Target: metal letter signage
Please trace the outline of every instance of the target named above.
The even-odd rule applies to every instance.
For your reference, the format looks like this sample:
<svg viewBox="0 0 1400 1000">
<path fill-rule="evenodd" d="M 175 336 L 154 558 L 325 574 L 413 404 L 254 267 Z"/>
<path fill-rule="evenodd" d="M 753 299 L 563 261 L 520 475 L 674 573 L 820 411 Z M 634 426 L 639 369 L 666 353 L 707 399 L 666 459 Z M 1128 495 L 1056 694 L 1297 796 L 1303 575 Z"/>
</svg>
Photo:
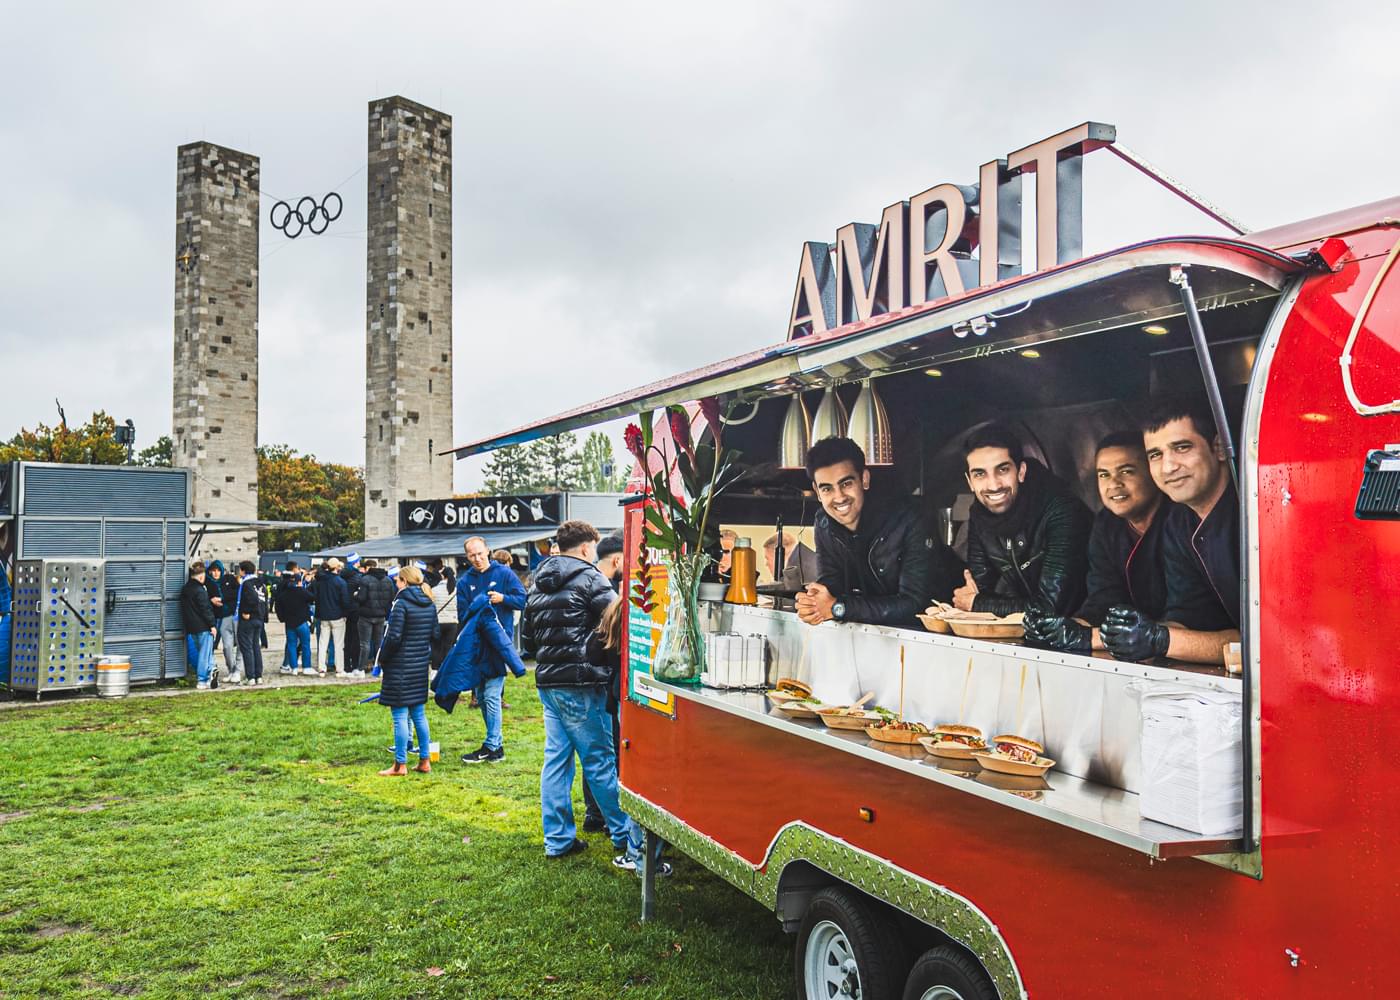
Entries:
<svg viewBox="0 0 1400 1000">
<path fill-rule="evenodd" d="M 480 497 L 444 500 L 401 501 L 399 505 L 399 534 L 428 531 L 447 531 L 467 529 L 512 528 L 559 524 L 561 514 L 561 494 L 496 497 Z"/>
<path fill-rule="evenodd" d="M 1115 127 L 1090 121 L 982 165 L 976 187 L 943 183 L 885 209 L 878 226 L 853 222 L 837 230 L 835 244 L 804 243 L 788 330 L 789 340 L 950 296 L 1021 273 L 1021 179 L 1027 173 L 1036 177 L 1036 271 L 1078 259 L 1082 254 L 1082 155 L 1116 141 Z"/>
</svg>

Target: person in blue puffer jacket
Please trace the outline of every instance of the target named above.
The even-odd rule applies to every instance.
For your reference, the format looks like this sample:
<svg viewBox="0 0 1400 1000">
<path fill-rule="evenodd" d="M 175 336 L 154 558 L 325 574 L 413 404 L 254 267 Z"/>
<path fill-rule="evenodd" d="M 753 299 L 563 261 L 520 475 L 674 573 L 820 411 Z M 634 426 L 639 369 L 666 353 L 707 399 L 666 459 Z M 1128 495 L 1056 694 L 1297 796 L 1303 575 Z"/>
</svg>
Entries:
<svg viewBox="0 0 1400 1000">
<path fill-rule="evenodd" d="M 432 646 L 439 633 L 436 608 L 429 590 L 424 584 L 422 571 L 414 566 L 405 566 L 397 574 L 398 595 L 389 613 L 380 650 L 379 664 L 382 671 L 380 703 L 392 710 L 395 753 L 395 764 L 390 768 L 378 772 L 380 776 L 402 776 L 408 774 L 407 761 L 410 717 L 416 732 L 419 762 L 415 770 L 422 773 L 430 772 L 429 752 L 430 740 L 425 708 L 429 691 L 429 670 Z"/>
</svg>

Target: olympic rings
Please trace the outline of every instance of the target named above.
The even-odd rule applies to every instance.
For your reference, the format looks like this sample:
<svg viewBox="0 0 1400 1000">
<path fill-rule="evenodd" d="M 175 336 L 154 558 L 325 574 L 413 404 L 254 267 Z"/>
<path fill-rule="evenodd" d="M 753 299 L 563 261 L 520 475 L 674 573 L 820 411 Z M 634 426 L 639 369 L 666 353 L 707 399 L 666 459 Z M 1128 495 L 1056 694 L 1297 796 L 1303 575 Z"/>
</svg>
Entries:
<svg viewBox="0 0 1400 1000">
<path fill-rule="evenodd" d="M 297 201 L 295 209 L 285 201 L 277 201 L 271 209 L 269 220 L 274 228 L 281 231 L 290 239 L 296 239 L 304 230 L 318 236 L 326 231 L 330 223 L 338 219 L 343 210 L 343 202 L 340 195 L 331 191 L 319 203 L 313 196 L 304 196 Z M 333 214 L 328 207 L 333 199 L 335 205 Z M 280 209 L 283 213 L 279 220 L 277 213 Z"/>
</svg>

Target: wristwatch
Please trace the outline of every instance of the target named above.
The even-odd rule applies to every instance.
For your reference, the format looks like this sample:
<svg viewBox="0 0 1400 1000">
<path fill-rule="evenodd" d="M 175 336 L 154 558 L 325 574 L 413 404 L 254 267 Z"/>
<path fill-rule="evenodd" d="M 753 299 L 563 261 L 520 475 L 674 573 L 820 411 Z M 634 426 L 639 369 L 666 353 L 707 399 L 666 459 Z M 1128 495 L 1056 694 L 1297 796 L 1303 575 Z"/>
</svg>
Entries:
<svg viewBox="0 0 1400 1000">
<path fill-rule="evenodd" d="M 843 620 L 846 612 L 846 607 L 844 602 L 838 601 L 833 604 L 831 611 L 832 617 L 837 620 Z"/>
</svg>

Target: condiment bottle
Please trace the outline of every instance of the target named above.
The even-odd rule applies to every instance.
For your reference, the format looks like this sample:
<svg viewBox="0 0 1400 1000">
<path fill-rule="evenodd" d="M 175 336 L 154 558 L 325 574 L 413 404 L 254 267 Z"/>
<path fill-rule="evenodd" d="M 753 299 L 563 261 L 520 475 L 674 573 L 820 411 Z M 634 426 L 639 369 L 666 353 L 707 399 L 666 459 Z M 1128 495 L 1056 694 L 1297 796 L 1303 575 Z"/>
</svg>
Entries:
<svg viewBox="0 0 1400 1000">
<path fill-rule="evenodd" d="M 757 577 L 756 554 L 748 537 L 739 537 L 735 542 L 731 555 L 730 583 L 725 596 L 725 602 L 746 605 L 757 605 Z"/>
</svg>

